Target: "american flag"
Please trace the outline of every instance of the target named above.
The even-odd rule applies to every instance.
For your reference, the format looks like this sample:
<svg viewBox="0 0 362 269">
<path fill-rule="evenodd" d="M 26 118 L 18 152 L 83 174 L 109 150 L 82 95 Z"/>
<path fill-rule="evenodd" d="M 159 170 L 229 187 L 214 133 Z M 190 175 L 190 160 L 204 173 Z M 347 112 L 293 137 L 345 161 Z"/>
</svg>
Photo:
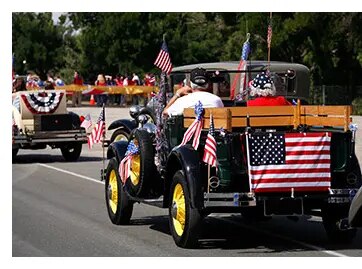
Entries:
<svg viewBox="0 0 362 269">
<path fill-rule="evenodd" d="M 82 123 L 81 122 L 81 127 L 85 128 L 86 130 L 92 126 L 92 123 L 90 114 L 87 114 Z"/>
<path fill-rule="evenodd" d="M 132 140 L 128 145 L 127 150 L 125 154 L 125 156 L 121 161 L 119 167 L 119 174 L 123 183 L 124 184 L 129 176 L 130 174 L 131 163 L 133 155 L 140 153 L 138 148 L 134 143 Z"/>
<path fill-rule="evenodd" d="M 91 133 L 88 137 L 88 145 L 90 149 L 92 148 L 93 144 L 102 142 L 102 139 L 105 134 L 105 111 L 104 112 L 105 109 L 103 105 L 101 112 L 97 121 L 94 128 L 92 129 Z"/>
<path fill-rule="evenodd" d="M 209 130 L 205 144 L 203 159 L 204 162 L 214 167 L 216 167 L 217 160 L 216 153 L 216 144 L 214 127 L 214 123 L 212 114 L 210 114 L 210 126 Z"/>
<path fill-rule="evenodd" d="M 234 78 L 230 94 L 230 99 L 232 100 L 234 99 L 236 86 L 239 79 L 240 77 L 240 90 L 239 90 L 241 94 L 243 93 L 246 86 L 246 74 L 247 60 L 251 50 L 250 45 L 249 39 L 243 44 L 241 58 L 238 67 L 238 71 L 245 71 L 242 73 L 237 73 L 235 77 Z"/>
<path fill-rule="evenodd" d="M 196 118 L 192 124 L 189 127 L 184 134 L 184 136 L 180 146 L 184 145 L 194 136 L 193 142 L 192 146 L 196 151 L 198 147 L 203 124 L 202 123 L 203 119 L 202 116 L 203 112 L 203 108 L 202 104 L 199 100 L 198 102 L 195 106 L 195 110 Z"/>
<path fill-rule="evenodd" d="M 165 41 L 163 41 L 160 52 L 159 53 L 154 63 L 154 65 L 161 69 L 163 71 L 161 72 L 166 72 L 168 75 L 172 70 L 172 65 L 170 57 L 167 46 Z"/>
<path fill-rule="evenodd" d="M 268 48 L 271 48 L 272 32 L 272 26 L 271 21 L 268 26 L 267 37 L 267 42 Z"/>
<path fill-rule="evenodd" d="M 331 176 L 330 167 L 330 154 L 331 134 L 327 132 L 322 133 L 273 133 L 249 134 L 247 143 L 249 170 L 249 176 L 252 190 L 256 192 L 291 192 L 292 188 L 296 191 L 327 191 L 330 187 Z"/>
</svg>

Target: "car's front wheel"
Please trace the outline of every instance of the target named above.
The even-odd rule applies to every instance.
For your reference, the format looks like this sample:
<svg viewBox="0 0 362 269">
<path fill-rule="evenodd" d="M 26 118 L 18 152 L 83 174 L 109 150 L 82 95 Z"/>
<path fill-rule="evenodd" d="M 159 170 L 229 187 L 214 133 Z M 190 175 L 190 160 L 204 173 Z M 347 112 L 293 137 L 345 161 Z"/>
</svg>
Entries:
<svg viewBox="0 0 362 269">
<path fill-rule="evenodd" d="M 112 133 L 112 135 L 110 141 L 110 143 L 118 141 L 128 141 L 130 134 L 130 133 L 125 130 L 126 129 L 120 128 L 116 130 Z"/>
<path fill-rule="evenodd" d="M 171 186 L 170 193 L 169 216 L 169 220 L 170 230 L 174 240 L 177 246 L 184 248 L 191 248 L 197 246 L 199 233 L 202 220 L 202 216 L 197 208 L 193 208 L 191 204 L 189 191 L 185 177 L 184 173 L 180 170 L 175 173 Z"/>
<path fill-rule="evenodd" d="M 122 225 L 128 224 L 132 215 L 133 209 L 133 202 L 129 198 L 123 189 L 122 183 L 119 175 L 118 170 L 119 165 L 116 158 L 112 158 L 109 162 L 107 169 L 106 177 L 105 182 L 105 194 L 106 204 L 108 212 L 109 217 L 112 223 L 118 225 Z"/>
</svg>

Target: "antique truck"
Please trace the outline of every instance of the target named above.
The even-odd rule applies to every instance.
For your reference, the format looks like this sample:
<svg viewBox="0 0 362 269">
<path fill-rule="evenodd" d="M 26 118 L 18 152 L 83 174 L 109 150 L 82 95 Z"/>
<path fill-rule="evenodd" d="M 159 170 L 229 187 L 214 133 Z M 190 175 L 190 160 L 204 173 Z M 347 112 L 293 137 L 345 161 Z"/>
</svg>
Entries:
<svg viewBox="0 0 362 269">
<path fill-rule="evenodd" d="M 294 216 L 309 215 L 321 216 L 328 238 L 338 242 L 349 242 L 356 236 L 356 229 L 349 226 L 348 215 L 351 202 L 362 183 L 360 167 L 354 151 L 355 129 L 352 123 L 350 106 L 323 106 L 307 104 L 309 83 L 308 68 L 299 64 L 256 62 L 249 66 L 247 75 L 251 78 L 261 71 L 269 68 L 277 87 L 278 94 L 284 94 L 295 105 L 272 107 L 246 107 L 244 100 L 230 100 L 229 95 L 231 86 L 236 75 L 243 72 L 237 70 L 238 62 L 191 65 L 175 68 L 169 78 L 171 91 L 177 89 L 179 84 L 188 80 L 190 71 L 195 67 L 204 67 L 210 74 L 210 91 L 220 95 L 225 99 L 225 108 L 205 108 L 202 113 L 200 144 L 196 151 L 190 143 L 181 144 L 185 132 L 195 120 L 195 112 L 193 108 L 185 109 L 183 115 L 170 116 L 164 123 L 162 131 L 165 144 L 163 149 L 158 149 L 160 136 L 156 127 L 149 123 L 133 130 L 128 141 L 118 141 L 109 145 L 107 155 L 109 162 L 102 176 L 105 180 L 105 198 L 109 217 L 112 223 L 119 225 L 129 224 L 132 215 L 133 207 L 136 202 L 146 203 L 168 209 L 170 231 L 177 246 L 185 248 L 197 246 L 203 219 L 211 213 L 228 212 L 240 212 L 243 217 L 256 219 L 276 215 Z M 204 149 L 212 121 L 214 132 L 213 136 L 216 142 L 216 169 L 203 161 Z M 248 98 L 240 89 L 238 84 L 235 91 Z M 212 113 L 213 121 L 209 120 Z"/>
<path fill-rule="evenodd" d="M 80 156 L 82 149 L 82 145 L 87 142 L 87 137 L 85 129 L 80 127 L 81 122 L 79 116 L 72 112 L 68 112 L 66 106 L 66 100 L 65 91 L 57 90 L 40 90 L 36 91 L 20 91 L 13 94 L 12 121 L 12 157 L 15 158 L 18 153 L 19 149 L 45 149 L 48 145 L 52 148 L 60 148 L 62 155 L 66 161 L 76 161 Z"/>
</svg>

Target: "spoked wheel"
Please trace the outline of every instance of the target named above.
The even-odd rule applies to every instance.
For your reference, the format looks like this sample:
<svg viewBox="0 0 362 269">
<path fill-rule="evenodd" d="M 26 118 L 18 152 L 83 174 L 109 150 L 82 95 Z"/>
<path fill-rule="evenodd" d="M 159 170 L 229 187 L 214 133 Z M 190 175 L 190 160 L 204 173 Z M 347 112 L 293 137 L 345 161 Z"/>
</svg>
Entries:
<svg viewBox="0 0 362 269">
<path fill-rule="evenodd" d="M 127 130 L 122 129 L 118 129 L 114 131 L 111 137 L 110 142 L 110 143 L 118 141 L 128 141 L 129 136 L 130 136 L 129 132 L 125 131 Z"/>
<path fill-rule="evenodd" d="M 80 156 L 82 149 L 82 143 L 72 143 L 61 147 L 61 152 L 63 156 L 66 161 L 77 161 Z"/>
<path fill-rule="evenodd" d="M 12 149 L 12 160 L 14 161 L 15 160 L 19 150 L 19 148 L 14 148 L 16 149 Z"/>
<path fill-rule="evenodd" d="M 128 224 L 132 215 L 133 209 L 133 202 L 129 198 L 123 189 L 120 177 L 118 171 L 118 163 L 116 158 L 112 158 L 109 162 L 107 169 L 105 184 L 105 196 L 108 213 L 109 217 L 113 224 L 120 225 Z"/>
<path fill-rule="evenodd" d="M 202 218 L 200 213 L 197 208 L 192 208 L 190 201 L 190 196 L 185 177 L 181 170 L 177 171 L 173 178 L 173 181 L 171 185 L 170 201 L 169 208 L 169 220 L 170 230 L 174 240 L 177 246 L 184 248 L 191 248 L 197 246 L 200 226 L 201 226 Z"/>
<path fill-rule="evenodd" d="M 125 184 L 127 190 L 132 196 L 143 197 L 147 196 L 149 194 L 153 184 L 153 182 L 156 182 L 156 167 L 154 163 L 154 151 L 151 138 L 149 133 L 145 130 L 136 130 L 131 136 L 130 140 L 139 148 L 139 153 L 132 156 L 130 168 L 130 178 L 128 178 Z"/>
</svg>

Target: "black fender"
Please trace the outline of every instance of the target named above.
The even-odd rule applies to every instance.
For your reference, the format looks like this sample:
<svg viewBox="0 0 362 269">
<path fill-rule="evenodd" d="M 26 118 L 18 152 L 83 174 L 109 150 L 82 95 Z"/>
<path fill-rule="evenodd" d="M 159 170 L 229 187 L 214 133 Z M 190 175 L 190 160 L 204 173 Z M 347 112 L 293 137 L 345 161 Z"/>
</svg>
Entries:
<svg viewBox="0 0 362 269">
<path fill-rule="evenodd" d="M 183 146 L 174 148 L 169 155 L 166 166 L 165 182 L 164 191 L 164 197 L 163 206 L 167 207 L 169 203 L 170 188 L 173 176 L 177 170 L 183 170 L 187 183 L 189 190 L 191 205 L 193 208 L 197 208 L 199 209 L 203 208 L 204 203 L 200 170 L 200 158 L 198 152 L 190 145 L 185 145 Z"/>
<path fill-rule="evenodd" d="M 135 120 L 125 119 L 121 119 L 113 122 L 109 125 L 108 130 L 111 130 L 116 129 L 122 127 L 126 129 L 130 134 L 133 129 L 137 128 L 137 124 Z"/>
<path fill-rule="evenodd" d="M 122 160 L 127 150 L 128 142 L 129 141 L 116 141 L 118 142 L 114 142 L 109 145 L 107 151 L 107 159 L 112 159 L 110 158 L 116 157 L 116 158 L 119 164 L 121 160 Z"/>
<path fill-rule="evenodd" d="M 68 112 L 72 119 L 72 124 L 74 129 L 79 129 L 81 124 L 79 115 L 75 113 L 70 111 L 71 112 Z"/>
</svg>

